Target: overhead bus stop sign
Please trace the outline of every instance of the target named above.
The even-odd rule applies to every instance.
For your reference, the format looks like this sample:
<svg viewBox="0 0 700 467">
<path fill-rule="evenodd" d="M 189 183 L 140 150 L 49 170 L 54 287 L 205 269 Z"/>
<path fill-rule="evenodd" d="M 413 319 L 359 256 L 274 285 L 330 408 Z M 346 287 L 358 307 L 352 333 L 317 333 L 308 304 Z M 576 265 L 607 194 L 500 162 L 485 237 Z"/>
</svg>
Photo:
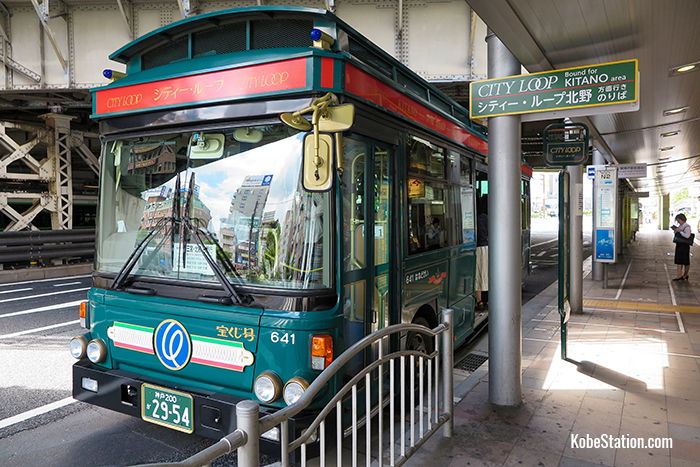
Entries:
<svg viewBox="0 0 700 467">
<path fill-rule="evenodd" d="M 612 112 L 606 106 L 615 104 L 615 112 L 638 110 L 638 61 L 630 60 L 556 70 L 477 81 L 470 83 L 470 119 L 504 115 L 531 114 L 536 115 L 523 115 L 522 120 L 540 120 L 558 117 L 570 117 Z M 626 109 L 619 104 L 629 104 Z"/>
<path fill-rule="evenodd" d="M 581 165 L 586 161 L 588 154 L 589 131 L 587 125 L 580 123 L 555 123 L 547 126 L 543 131 L 544 149 L 544 155 L 547 166 L 562 167 L 572 165 Z"/>
</svg>

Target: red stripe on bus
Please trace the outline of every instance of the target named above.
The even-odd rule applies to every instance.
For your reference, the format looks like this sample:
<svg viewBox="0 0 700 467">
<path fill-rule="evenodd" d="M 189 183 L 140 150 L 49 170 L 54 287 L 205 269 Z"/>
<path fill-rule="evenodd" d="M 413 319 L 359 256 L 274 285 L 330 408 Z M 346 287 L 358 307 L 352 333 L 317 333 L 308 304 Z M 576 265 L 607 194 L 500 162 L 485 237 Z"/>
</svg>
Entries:
<svg viewBox="0 0 700 467">
<path fill-rule="evenodd" d="M 321 87 L 328 88 L 334 88 L 334 60 L 330 58 L 324 57 L 321 60 Z"/>
<path fill-rule="evenodd" d="M 156 108 L 167 106 L 239 97 L 302 88 L 306 87 L 306 58 L 294 59 L 240 68 L 219 71 L 100 90 L 95 92 L 95 111 L 97 115 L 118 112 Z"/>
<path fill-rule="evenodd" d="M 345 73 L 346 87 L 347 91 L 422 125 L 438 132 L 453 140 L 484 154 L 488 154 L 488 142 L 436 113 L 426 107 L 352 65 L 347 64 Z"/>
</svg>

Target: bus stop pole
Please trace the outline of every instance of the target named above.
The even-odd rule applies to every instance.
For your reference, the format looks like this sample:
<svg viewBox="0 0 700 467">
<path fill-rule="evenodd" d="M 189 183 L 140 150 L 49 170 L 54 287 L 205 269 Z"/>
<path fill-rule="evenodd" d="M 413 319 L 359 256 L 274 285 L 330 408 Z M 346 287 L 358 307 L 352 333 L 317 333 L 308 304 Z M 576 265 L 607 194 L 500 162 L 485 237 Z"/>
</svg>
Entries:
<svg viewBox="0 0 700 467">
<path fill-rule="evenodd" d="M 569 173 L 570 179 L 569 187 L 570 195 L 569 211 L 570 209 L 569 238 L 570 242 L 569 275 L 569 299 L 572 313 L 583 313 L 583 307 L 582 285 L 583 281 L 583 250 L 582 217 L 583 198 L 582 187 L 582 166 L 570 166 L 566 168 Z"/>
<path fill-rule="evenodd" d="M 605 263 L 595 261 L 595 251 L 593 251 L 592 272 L 592 277 L 594 281 L 602 281 L 604 277 L 604 273 Z M 592 192 L 593 210 L 592 222 L 593 224 L 592 229 L 593 237 L 591 241 L 594 248 L 595 242 L 596 221 L 595 217 L 597 200 L 596 201 L 595 186 L 595 180 L 592 184 L 593 194 Z M 594 146 L 592 154 L 592 165 L 605 165 L 605 159 L 598 149 L 597 150 Z"/>
<path fill-rule="evenodd" d="M 503 406 L 516 406 L 521 404 L 521 355 L 522 351 L 521 310 L 521 280 L 522 262 L 520 229 L 521 223 L 521 161 L 521 119 L 519 115 L 489 117 L 488 204 L 489 263 L 489 401 L 493 404 Z M 495 34 L 489 30 L 487 34 L 488 54 L 488 78 L 494 78 L 520 74 L 521 65 Z"/>
</svg>

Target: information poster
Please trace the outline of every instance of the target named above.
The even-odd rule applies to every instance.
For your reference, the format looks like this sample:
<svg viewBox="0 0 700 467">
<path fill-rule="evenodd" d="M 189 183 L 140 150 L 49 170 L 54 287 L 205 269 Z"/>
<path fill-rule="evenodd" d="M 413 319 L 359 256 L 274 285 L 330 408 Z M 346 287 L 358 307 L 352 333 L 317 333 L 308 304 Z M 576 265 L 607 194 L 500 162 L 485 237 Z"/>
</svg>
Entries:
<svg viewBox="0 0 700 467">
<path fill-rule="evenodd" d="M 595 245 L 595 254 L 594 259 L 599 262 L 605 262 L 614 263 L 616 259 L 615 239 L 616 235 L 615 228 L 616 225 L 617 171 L 616 167 L 603 167 L 596 169 L 595 186 L 595 230 L 594 235 Z"/>
<path fill-rule="evenodd" d="M 466 244 L 475 245 L 476 240 L 475 235 L 474 210 L 474 193 L 472 187 L 461 187 L 461 196 L 462 218 L 463 242 Z"/>
<path fill-rule="evenodd" d="M 188 243 L 185 247 L 185 263 L 183 267 L 179 243 L 174 243 L 174 254 L 177 259 L 178 268 L 180 272 L 184 272 L 213 276 L 214 274 L 201 251 L 197 243 Z M 205 246 L 212 258 L 216 259 L 216 246 L 214 245 L 210 244 Z"/>
</svg>

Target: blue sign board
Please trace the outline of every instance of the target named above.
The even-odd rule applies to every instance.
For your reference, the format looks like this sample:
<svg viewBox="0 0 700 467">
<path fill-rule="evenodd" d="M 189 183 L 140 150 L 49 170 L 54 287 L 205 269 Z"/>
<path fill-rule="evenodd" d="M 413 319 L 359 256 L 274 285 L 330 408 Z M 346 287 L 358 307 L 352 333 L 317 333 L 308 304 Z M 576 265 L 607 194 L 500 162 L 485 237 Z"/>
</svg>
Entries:
<svg viewBox="0 0 700 467">
<path fill-rule="evenodd" d="M 595 236 L 595 251 L 596 255 L 595 259 L 599 261 L 615 261 L 615 241 L 614 230 L 608 229 L 596 229 Z"/>
</svg>

